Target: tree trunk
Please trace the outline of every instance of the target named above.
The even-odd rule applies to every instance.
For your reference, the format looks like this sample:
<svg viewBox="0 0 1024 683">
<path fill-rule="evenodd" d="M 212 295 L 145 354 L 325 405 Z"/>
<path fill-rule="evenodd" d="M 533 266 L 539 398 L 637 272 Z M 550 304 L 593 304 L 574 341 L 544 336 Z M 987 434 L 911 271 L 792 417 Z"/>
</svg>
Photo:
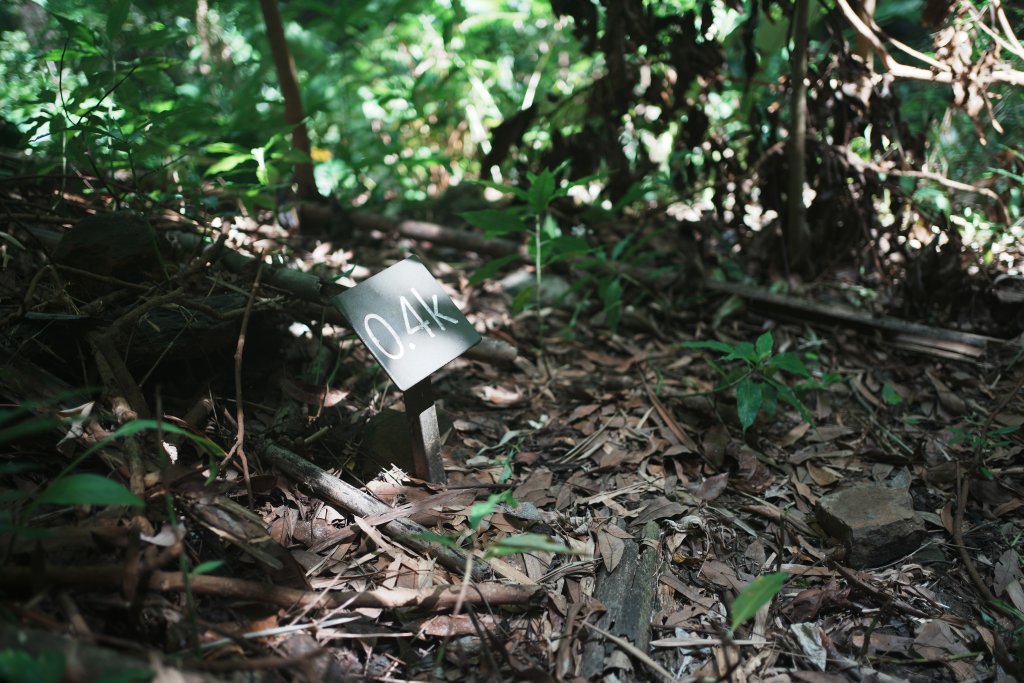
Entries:
<svg viewBox="0 0 1024 683">
<path fill-rule="evenodd" d="M 295 167 L 295 181 L 297 186 L 299 199 L 308 201 L 320 198 L 315 182 L 311 157 L 311 147 L 305 122 L 305 116 L 297 80 L 296 69 L 284 33 L 282 20 L 276 0 L 260 0 L 261 7 L 278 78 L 284 100 L 286 120 L 289 125 L 293 127 L 292 140 L 293 148 L 311 160 L 297 163 Z"/>
<path fill-rule="evenodd" d="M 806 211 L 803 199 L 806 171 L 805 161 L 807 117 L 806 92 L 808 0 L 796 0 L 793 21 L 793 44 L 791 52 L 791 77 L 792 91 L 790 135 L 788 147 L 788 171 L 786 246 L 789 268 L 796 269 L 803 267 L 810 248 L 810 233 L 806 221 Z"/>
</svg>

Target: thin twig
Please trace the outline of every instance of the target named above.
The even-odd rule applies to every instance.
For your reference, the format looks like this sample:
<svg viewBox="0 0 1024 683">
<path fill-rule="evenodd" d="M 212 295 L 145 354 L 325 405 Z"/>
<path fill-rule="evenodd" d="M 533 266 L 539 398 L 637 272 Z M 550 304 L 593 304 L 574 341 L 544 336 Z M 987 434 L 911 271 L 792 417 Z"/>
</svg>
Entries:
<svg viewBox="0 0 1024 683">
<path fill-rule="evenodd" d="M 609 640 L 648 667 L 667 681 L 680 682 L 686 680 L 697 680 L 695 679 L 679 679 L 655 661 L 645 652 L 641 650 L 627 640 L 612 634 L 584 620 L 583 625 L 596 632 Z"/>
<path fill-rule="evenodd" d="M 236 400 L 236 417 L 237 429 L 235 443 L 224 459 L 224 463 L 237 454 L 242 467 L 243 477 L 246 489 L 248 506 L 252 508 L 254 501 L 247 457 L 244 450 L 245 424 L 242 383 L 242 362 L 246 336 L 252 310 L 261 279 L 263 262 L 262 255 L 257 258 L 257 265 L 256 272 L 243 317 L 234 356 L 234 376 Z"/>
<path fill-rule="evenodd" d="M 904 601 L 877 588 L 861 578 L 852 570 L 835 562 L 829 562 L 830 567 L 844 577 L 847 581 L 863 591 L 880 599 L 907 614 L 920 618 L 932 618 L 936 616 L 922 611 Z"/>
</svg>

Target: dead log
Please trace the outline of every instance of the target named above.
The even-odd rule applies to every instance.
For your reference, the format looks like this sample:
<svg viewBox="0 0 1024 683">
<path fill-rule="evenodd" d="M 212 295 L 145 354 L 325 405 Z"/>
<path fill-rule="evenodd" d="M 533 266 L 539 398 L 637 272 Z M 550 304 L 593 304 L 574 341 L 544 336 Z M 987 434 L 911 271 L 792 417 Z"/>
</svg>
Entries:
<svg viewBox="0 0 1024 683">
<path fill-rule="evenodd" d="M 878 333 L 888 342 L 899 348 L 949 359 L 974 361 L 985 356 L 989 346 L 1005 343 L 1001 339 L 906 321 L 886 316 L 876 316 L 833 304 L 822 304 L 772 293 L 756 288 L 738 284 L 707 280 L 704 284 L 706 289 L 739 297 L 746 300 L 752 308 L 765 314 L 804 323 L 841 326 L 864 332 Z"/>
<path fill-rule="evenodd" d="M 640 652 L 647 652 L 651 637 L 651 624 L 660 565 L 660 552 L 656 540 L 659 534 L 657 523 L 649 522 L 643 529 L 644 542 L 631 539 L 626 540 L 622 557 L 616 567 L 609 573 L 603 568 L 599 571 L 594 595 L 607 609 L 595 622 L 599 628 L 630 643 Z M 635 666 L 628 661 L 629 652 L 620 649 L 615 641 L 603 642 L 597 637 L 584 645 L 581 675 L 586 680 L 599 680 L 608 668 L 620 669 Z"/>
<path fill-rule="evenodd" d="M 453 228 L 430 222 L 407 220 L 395 221 L 379 215 L 366 212 L 352 212 L 348 215 L 354 226 L 365 231 L 375 230 L 391 234 L 395 234 L 415 240 L 431 242 L 440 245 L 448 246 L 484 255 L 497 257 L 520 253 L 525 260 L 529 257 L 525 247 L 516 242 L 499 238 L 488 238 L 481 234 Z"/>
</svg>

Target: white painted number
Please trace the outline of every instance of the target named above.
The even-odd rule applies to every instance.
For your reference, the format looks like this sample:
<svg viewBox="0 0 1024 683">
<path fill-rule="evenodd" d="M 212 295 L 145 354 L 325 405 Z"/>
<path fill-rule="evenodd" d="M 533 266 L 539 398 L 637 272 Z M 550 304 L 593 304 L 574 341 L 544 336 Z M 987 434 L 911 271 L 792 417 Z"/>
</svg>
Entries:
<svg viewBox="0 0 1024 683">
<path fill-rule="evenodd" d="M 367 337 L 385 357 L 399 361 L 404 355 L 406 350 L 399 335 L 391 324 L 384 317 L 371 312 L 364 317 L 363 324 Z M 399 302 L 407 334 L 412 335 L 424 330 L 431 339 L 437 335 L 431 330 L 431 322 L 423 318 L 405 296 L 400 296 Z M 432 299 L 430 305 L 415 288 L 409 288 L 412 294 L 441 331 L 446 331 L 445 323 L 458 324 L 458 319 L 442 314 L 439 310 L 438 295 L 431 295 Z M 386 332 L 385 341 L 389 335 L 394 343 L 386 346 L 370 327 L 371 320 L 377 322 Z M 415 350 L 415 344 L 410 342 L 407 347 L 411 350 Z"/>
<path fill-rule="evenodd" d="M 443 332 L 446 328 L 440 319 L 448 320 L 451 324 L 458 324 L 458 320 L 441 314 L 438 309 L 438 295 L 432 295 L 433 311 L 415 288 L 410 288 L 411 291 L 430 316 Z"/>
<path fill-rule="evenodd" d="M 405 350 L 397 333 L 385 319 L 375 313 L 369 313 L 364 318 L 364 328 L 370 340 L 375 344 L 382 354 L 393 360 L 398 360 L 404 355 Z M 371 319 L 378 321 L 394 339 L 397 352 L 393 353 L 386 349 L 378 337 L 374 334 L 369 325 Z"/>
<path fill-rule="evenodd" d="M 430 329 L 429 323 L 425 322 L 408 301 L 405 296 L 400 296 L 400 305 L 408 334 L 414 334 L 422 329 L 427 332 L 430 337 L 436 336 Z M 415 326 L 411 325 L 409 317 L 410 312 L 419 324 Z M 444 330 L 443 325 L 440 329 Z"/>
</svg>

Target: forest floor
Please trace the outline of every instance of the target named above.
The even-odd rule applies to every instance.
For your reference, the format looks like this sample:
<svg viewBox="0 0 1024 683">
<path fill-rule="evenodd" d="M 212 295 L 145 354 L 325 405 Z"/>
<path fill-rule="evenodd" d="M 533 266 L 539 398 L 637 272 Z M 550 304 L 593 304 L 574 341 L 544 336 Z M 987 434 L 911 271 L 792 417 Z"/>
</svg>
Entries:
<svg viewBox="0 0 1024 683">
<path fill-rule="evenodd" d="M 0 680 L 35 680 L 209 680 L 472 680 L 1012 681 L 1024 653 L 1024 594 L 1019 548 L 1024 529 L 1019 345 L 992 343 L 974 358 L 945 358 L 901 347 L 884 335 L 833 324 L 790 323 L 757 313 L 712 290 L 625 291 L 635 302 L 613 334 L 595 309 L 551 306 L 512 316 L 509 296 L 496 282 L 470 287 L 468 277 L 484 260 L 456 249 L 370 232 L 338 244 L 290 241 L 282 231 L 242 217 L 217 222 L 229 248 L 280 255 L 277 266 L 229 269 L 221 253 L 192 251 L 149 262 L 130 247 L 133 219 L 104 217 L 103 239 L 55 246 L 86 211 L 51 214 L 40 196 L 7 194 L 0 344 L 0 480 L 4 489 Z M 443 453 L 447 487 L 410 478 L 401 396 L 360 342 L 319 308 L 274 286 L 270 273 L 285 267 L 331 280 L 344 271 L 359 280 L 409 255 L 417 255 L 481 332 L 518 348 L 514 362 L 461 357 L 433 375 L 446 441 Z M 724 373 L 745 362 L 722 357 L 771 331 L 750 379 L 765 393 L 772 379 L 797 387 L 805 411 L 781 400 L 744 430 L 734 388 L 718 390 Z M 821 503 L 854 486 L 869 512 L 846 547 L 821 529 Z M 358 514 L 359 504 L 280 465 L 293 456 L 370 496 L 375 514 Z M 899 527 L 871 526 L 889 491 L 904 495 Z M 766 361 L 794 353 L 809 375 L 771 373 Z M 169 217 L 149 216 L 158 239 L 196 227 Z M 446 544 L 478 553 L 470 568 L 434 550 Z M 145 505 L 110 505 L 123 489 Z M 117 492 L 98 486 L 85 473 L 124 484 Z M 751 581 L 782 572 L 779 590 Z M 417 524 L 437 536 L 394 532 Z M 712 339 L 721 350 L 681 346 Z"/>
</svg>

